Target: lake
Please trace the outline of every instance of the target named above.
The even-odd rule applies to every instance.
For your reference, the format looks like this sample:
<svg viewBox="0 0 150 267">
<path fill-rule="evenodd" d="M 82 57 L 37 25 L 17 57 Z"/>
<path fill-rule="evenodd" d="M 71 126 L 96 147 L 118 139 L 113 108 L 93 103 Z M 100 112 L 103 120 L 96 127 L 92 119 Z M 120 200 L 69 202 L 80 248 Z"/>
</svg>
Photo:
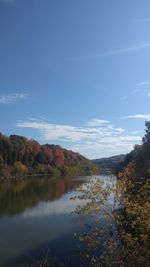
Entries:
<svg viewBox="0 0 150 267">
<path fill-rule="evenodd" d="M 36 177 L 15 181 L 1 181 L 0 184 L 0 267 L 23 267 L 38 266 L 38 260 L 45 257 L 46 253 L 50 257 L 52 262 L 51 266 L 57 266 L 57 260 L 66 262 L 65 266 L 79 266 L 77 252 L 76 254 L 77 240 L 73 238 L 74 232 L 79 233 L 83 228 L 84 223 L 80 221 L 78 216 L 73 213 L 76 205 L 80 204 L 80 200 L 74 201 L 69 199 L 76 194 L 75 189 L 80 185 L 90 180 L 92 177 L 61 178 L 41 177 Z M 99 179 L 105 179 L 104 175 Z M 71 255 L 72 259 L 67 258 Z"/>
</svg>

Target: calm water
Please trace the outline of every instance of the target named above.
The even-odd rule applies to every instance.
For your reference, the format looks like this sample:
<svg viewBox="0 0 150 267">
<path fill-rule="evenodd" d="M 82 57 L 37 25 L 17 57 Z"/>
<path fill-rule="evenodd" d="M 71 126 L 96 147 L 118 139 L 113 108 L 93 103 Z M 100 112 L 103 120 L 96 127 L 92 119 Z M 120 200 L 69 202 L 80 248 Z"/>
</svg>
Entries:
<svg viewBox="0 0 150 267">
<path fill-rule="evenodd" d="M 72 212 L 79 201 L 71 201 L 69 197 L 75 195 L 75 188 L 77 188 L 79 184 L 86 182 L 92 178 L 86 177 L 82 177 L 65 179 L 61 178 L 53 179 L 47 177 L 43 178 L 34 177 L 36 178 L 27 178 L 26 180 L 6 182 L 0 182 L 0 267 L 18 267 L 37 266 L 36 261 L 48 254 L 52 259 L 53 262 L 56 255 L 58 259 L 63 259 L 66 263 L 67 267 L 68 256 L 74 254 L 72 262 L 68 266 L 76 266 L 77 255 L 76 254 L 76 240 L 73 239 L 73 233 L 81 231 L 83 223 L 80 222 L 78 217 Z M 57 266 L 56 262 L 53 266 Z"/>
</svg>

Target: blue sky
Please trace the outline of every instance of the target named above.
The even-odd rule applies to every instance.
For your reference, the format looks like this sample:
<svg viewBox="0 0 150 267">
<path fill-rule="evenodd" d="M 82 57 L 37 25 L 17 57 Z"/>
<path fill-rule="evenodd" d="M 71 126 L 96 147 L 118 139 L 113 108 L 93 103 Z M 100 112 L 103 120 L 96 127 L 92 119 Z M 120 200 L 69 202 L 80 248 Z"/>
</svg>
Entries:
<svg viewBox="0 0 150 267">
<path fill-rule="evenodd" d="M 0 110 L 1 132 L 7 135 L 14 134 L 24 135 L 29 138 L 37 139 L 41 144 L 46 143 L 59 144 L 63 147 L 77 151 L 90 158 L 96 158 L 129 152 L 134 144 L 141 143 L 141 138 L 144 134 L 145 120 L 150 120 L 150 0 L 128 0 L 124 1 L 116 0 L 83 0 L 77 1 L 63 0 L 0 0 Z"/>
</svg>

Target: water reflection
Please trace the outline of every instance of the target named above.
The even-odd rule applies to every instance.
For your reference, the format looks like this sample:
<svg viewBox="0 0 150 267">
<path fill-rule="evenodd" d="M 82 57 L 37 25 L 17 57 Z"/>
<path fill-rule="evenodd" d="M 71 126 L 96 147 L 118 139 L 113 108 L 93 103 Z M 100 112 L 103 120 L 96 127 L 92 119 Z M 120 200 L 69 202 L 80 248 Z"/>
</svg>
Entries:
<svg viewBox="0 0 150 267">
<path fill-rule="evenodd" d="M 49 247 L 52 252 L 56 254 L 64 249 L 64 243 L 70 249 L 72 248 L 73 242 L 72 236 L 74 231 L 78 231 L 80 227 L 77 217 L 73 214 L 71 212 L 78 203 L 69 200 L 71 196 L 75 194 L 74 190 L 77 186 L 85 181 L 85 178 L 72 179 L 67 177 L 63 179 L 61 178 L 54 179 L 45 177 L 37 178 L 38 177 L 17 181 L 4 181 L 0 183 L 0 260 L 0 267 L 17 267 L 30 266 L 31 258 L 28 262 L 28 255 L 36 254 L 42 252 L 44 246 Z"/>
<path fill-rule="evenodd" d="M 51 177 L 38 177 L 34 178 L 29 178 L 21 180 L 15 181 L 4 181 L 0 182 L 0 216 L 8 216 L 17 214 L 23 212 L 27 208 L 32 208 L 38 205 L 39 202 L 47 202 L 56 200 L 62 197 L 65 193 L 74 189 L 77 185 L 81 184 L 84 180 L 83 178 L 79 179 L 71 179 L 67 177 L 63 178 L 61 177 L 56 179 Z M 39 208 L 40 210 L 40 205 Z"/>
<path fill-rule="evenodd" d="M 69 177 L 55 179 L 51 177 L 37 177 L 16 181 L 1 181 L 0 184 L 0 267 L 28 267 L 32 266 L 37 267 L 35 263 L 31 261 L 31 257 L 35 259 L 39 258 L 47 249 L 50 249 L 50 254 L 56 256 L 60 259 L 74 253 L 76 249 L 75 239 L 73 241 L 73 233 L 83 231 L 83 224 L 79 221 L 79 217 L 72 212 L 79 203 L 80 205 L 80 200 L 76 201 L 71 201 L 70 198 L 76 194 L 75 189 L 80 185 L 89 181 L 90 177 L 80 177 L 72 179 Z M 70 264 L 64 266 L 67 267 L 84 266 L 88 267 L 87 263 L 83 263 L 79 266 L 79 258 L 75 256 Z M 110 199 L 110 204 L 113 203 L 113 195 Z M 100 177 L 101 180 L 104 177 Z"/>
</svg>

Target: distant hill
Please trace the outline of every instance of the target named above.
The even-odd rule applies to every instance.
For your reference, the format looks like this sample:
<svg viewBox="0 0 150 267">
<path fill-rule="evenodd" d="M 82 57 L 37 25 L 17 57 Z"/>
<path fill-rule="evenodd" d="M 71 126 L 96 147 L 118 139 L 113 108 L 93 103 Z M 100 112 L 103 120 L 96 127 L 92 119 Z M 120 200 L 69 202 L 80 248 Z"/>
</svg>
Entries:
<svg viewBox="0 0 150 267">
<path fill-rule="evenodd" d="M 53 145 L 49 144 L 41 145 L 35 140 L 30 140 L 23 136 L 11 135 L 8 137 L 0 133 L 0 178 L 18 178 L 23 177 L 27 175 L 54 175 L 59 174 L 66 175 L 71 173 L 76 175 L 80 174 L 84 171 L 88 174 L 93 170 L 94 166 L 92 162 L 78 153 L 65 149 L 57 145 Z"/>
<path fill-rule="evenodd" d="M 126 157 L 126 154 L 119 154 L 121 155 L 117 155 L 106 158 L 96 159 L 92 160 L 94 164 L 98 165 L 99 169 L 100 167 L 100 172 L 103 173 L 107 173 L 109 171 L 113 173 L 115 173 L 119 171 L 120 170 L 123 163 Z"/>
</svg>

